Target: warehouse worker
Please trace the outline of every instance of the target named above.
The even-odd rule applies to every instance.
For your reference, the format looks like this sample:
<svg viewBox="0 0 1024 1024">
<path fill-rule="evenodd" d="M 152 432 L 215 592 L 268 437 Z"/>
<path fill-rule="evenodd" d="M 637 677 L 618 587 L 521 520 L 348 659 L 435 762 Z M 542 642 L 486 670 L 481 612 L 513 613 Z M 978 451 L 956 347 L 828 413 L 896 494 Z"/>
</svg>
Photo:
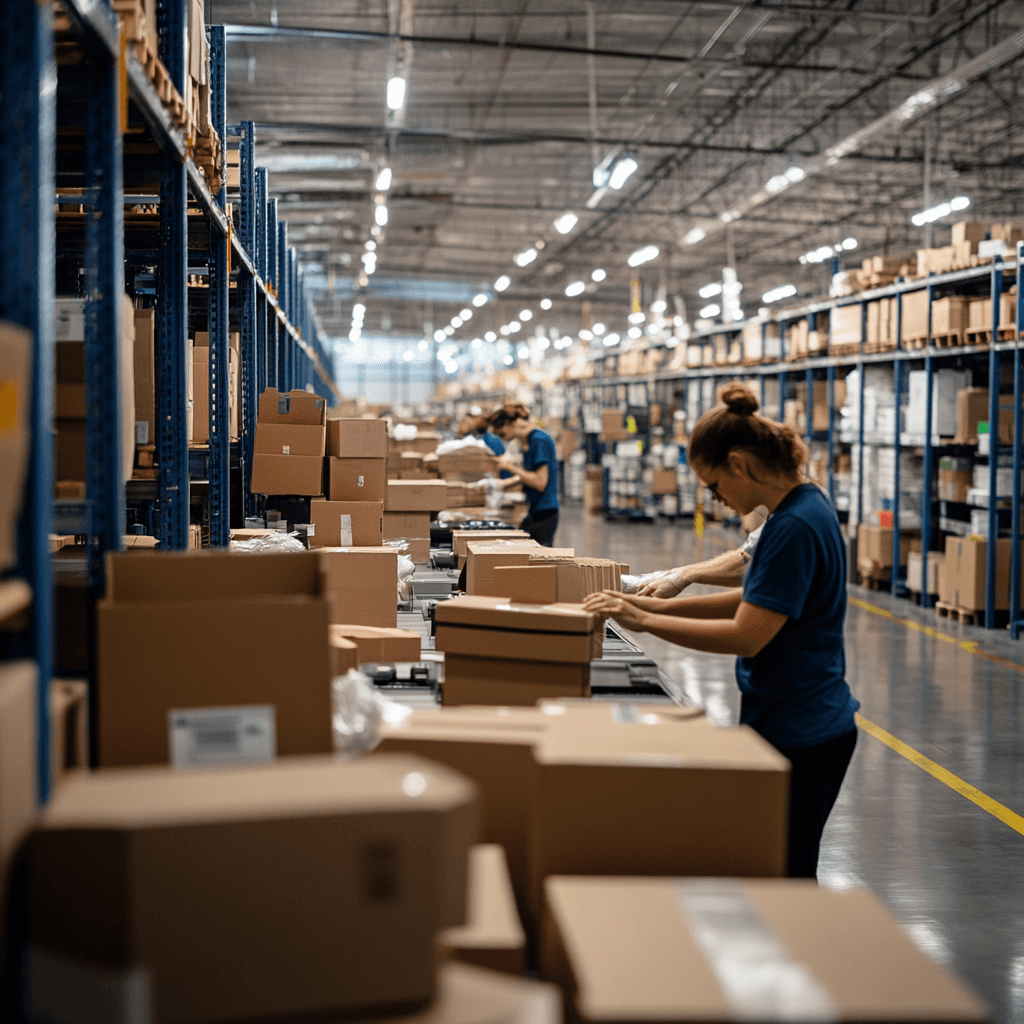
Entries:
<svg viewBox="0 0 1024 1024">
<path fill-rule="evenodd" d="M 523 467 L 516 465 L 507 454 L 499 458 L 498 466 L 512 474 L 512 482 L 518 479 L 522 484 L 530 510 L 519 527 L 542 546 L 552 547 L 559 517 L 558 492 L 558 463 L 555 445 L 551 437 L 539 429 L 524 404 L 512 402 L 506 404 L 489 417 L 489 426 L 502 441 L 508 442 L 517 437 L 524 449 Z"/>
<path fill-rule="evenodd" d="M 675 597 L 690 584 L 702 584 L 729 587 L 741 587 L 745 573 L 764 528 L 763 524 L 752 531 L 740 547 L 721 554 L 709 560 L 667 570 L 647 582 L 637 590 L 637 596 L 660 598 Z M 762 508 L 754 510 L 767 519 L 767 510 Z"/>
<path fill-rule="evenodd" d="M 839 791 L 856 744 L 855 712 L 859 706 L 845 680 L 844 622 L 846 606 L 846 569 L 844 544 L 835 510 L 821 490 L 802 476 L 807 448 L 793 429 L 756 415 L 758 404 L 751 391 L 738 384 L 725 388 L 721 405 L 701 418 L 690 437 L 689 454 L 691 468 L 717 499 L 744 515 L 763 503 L 771 513 L 747 571 L 742 590 L 664 600 L 604 592 L 587 597 L 586 607 L 635 631 L 646 632 L 694 650 L 737 655 L 736 674 L 742 699 L 740 717 L 788 758 L 792 765 L 788 871 L 791 877 L 815 877 L 822 831 Z"/>
<path fill-rule="evenodd" d="M 472 406 L 465 418 L 460 422 L 459 427 L 464 436 L 472 436 L 482 441 L 490 449 L 494 456 L 499 457 L 505 455 L 505 445 L 489 428 L 488 417 L 484 414 L 479 406 Z M 509 479 L 512 475 L 506 470 L 502 470 L 499 474 L 500 479 Z"/>
</svg>

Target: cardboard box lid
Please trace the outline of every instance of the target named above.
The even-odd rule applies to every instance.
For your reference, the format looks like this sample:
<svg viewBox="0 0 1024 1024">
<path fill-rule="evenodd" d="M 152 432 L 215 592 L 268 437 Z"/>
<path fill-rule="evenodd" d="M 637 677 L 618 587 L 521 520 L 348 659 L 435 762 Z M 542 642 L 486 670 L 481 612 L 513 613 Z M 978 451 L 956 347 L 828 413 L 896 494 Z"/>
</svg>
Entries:
<svg viewBox="0 0 1024 1024">
<path fill-rule="evenodd" d="M 600 620 L 594 615 L 584 611 L 582 605 L 556 603 L 544 605 L 511 602 L 507 598 L 472 595 L 464 595 L 438 604 L 435 609 L 436 622 L 465 626 L 477 626 L 521 631 L 584 634 L 594 632 Z"/>
<path fill-rule="evenodd" d="M 293 390 L 289 392 L 280 392 L 275 388 L 267 388 L 260 396 L 258 406 L 258 421 L 269 423 L 284 423 L 314 425 L 326 423 L 326 401 L 314 393 L 301 390 Z"/>
<path fill-rule="evenodd" d="M 726 987 L 729 967 L 699 937 L 693 925 L 702 923 L 713 938 L 721 927 L 700 908 L 710 902 L 731 915 L 763 949 L 776 943 L 785 962 L 801 966 L 824 1008 L 820 1016 L 764 1014 L 774 1020 L 949 1022 L 988 1022 L 988 1011 L 963 985 L 921 953 L 868 890 L 830 891 L 806 880 L 684 879 L 645 877 L 551 877 L 545 883 L 546 895 L 577 986 L 577 1005 L 585 1021 L 731 1021 L 742 1016 L 735 996 L 731 1002 Z M 748 994 L 752 980 L 748 970 L 743 980 Z M 735 956 L 735 943 L 722 943 Z"/>
<path fill-rule="evenodd" d="M 412 631 L 394 627 L 379 627 L 343 624 L 334 624 L 329 627 L 332 642 L 336 639 L 346 638 L 354 640 L 363 639 L 402 639 L 415 640 L 417 644 L 421 643 L 422 638 L 420 634 Z"/>
<path fill-rule="evenodd" d="M 717 728 L 701 715 L 680 720 L 652 720 L 641 714 L 638 721 L 618 719 L 610 709 L 607 718 L 573 716 L 553 717 L 534 754 L 538 763 L 548 765 L 581 765 L 780 772 L 788 775 L 791 766 L 785 757 L 749 727 Z"/>
<path fill-rule="evenodd" d="M 388 724 L 381 727 L 381 738 L 400 740 L 507 744 L 532 746 L 547 727 L 547 718 L 535 708 L 515 707 L 463 706 L 413 710 L 411 715 L 401 724 Z"/>
<path fill-rule="evenodd" d="M 471 848 L 468 869 L 468 911 L 466 925 L 444 930 L 439 937 L 442 944 L 450 950 L 519 949 L 525 947 L 525 933 L 517 911 L 504 848 L 498 844 L 478 844 Z"/>
<path fill-rule="evenodd" d="M 238 555 L 227 552 L 161 552 L 134 551 L 107 555 L 107 602 L 122 601 L 165 603 L 195 601 L 200 595 L 205 602 L 224 599 L 257 600 L 263 597 L 318 596 L 321 592 L 320 564 L 316 552 Z"/>
<path fill-rule="evenodd" d="M 166 768 L 113 769 L 74 777 L 54 794 L 37 827 L 41 831 L 92 829 L 133 830 L 177 826 L 198 826 L 213 822 L 282 819 L 349 813 L 384 813 L 414 809 L 444 809 L 475 799 L 472 785 L 456 773 L 412 755 L 381 755 L 344 763 L 331 756 L 292 756 L 264 765 L 199 772 L 181 772 Z M 407 781 L 409 774 L 423 775 L 412 788 Z"/>
</svg>

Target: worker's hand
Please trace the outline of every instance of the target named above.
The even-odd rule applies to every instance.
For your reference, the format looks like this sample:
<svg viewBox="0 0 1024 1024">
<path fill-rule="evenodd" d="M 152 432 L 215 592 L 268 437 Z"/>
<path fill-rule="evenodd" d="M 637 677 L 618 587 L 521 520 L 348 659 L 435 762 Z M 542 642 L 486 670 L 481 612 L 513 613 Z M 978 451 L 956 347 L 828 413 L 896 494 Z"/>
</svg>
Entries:
<svg viewBox="0 0 1024 1024">
<path fill-rule="evenodd" d="M 666 575 L 650 580 L 637 590 L 637 596 L 665 599 L 677 596 L 688 585 L 685 581 L 680 584 L 674 581 L 680 577 Z"/>
<path fill-rule="evenodd" d="M 495 462 L 499 469 L 511 471 L 515 471 L 519 468 L 509 455 L 507 455 L 495 456 Z"/>
<path fill-rule="evenodd" d="M 630 601 L 626 595 L 615 591 L 606 590 L 588 595 L 584 602 L 584 609 L 605 619 L 611 618 L 626 629 L 636 632 L 645 632 L 646 613 Z"/>
</svg>

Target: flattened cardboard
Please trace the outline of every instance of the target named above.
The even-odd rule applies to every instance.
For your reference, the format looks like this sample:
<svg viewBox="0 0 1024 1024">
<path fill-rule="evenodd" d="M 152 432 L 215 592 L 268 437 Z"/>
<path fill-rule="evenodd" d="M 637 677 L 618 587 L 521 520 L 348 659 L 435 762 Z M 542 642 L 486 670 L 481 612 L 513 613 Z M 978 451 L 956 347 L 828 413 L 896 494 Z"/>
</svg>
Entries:
<svg viewBox="0 0 1024 1024">
<path fill-rule="evenodd" d="M 445 679 L 442 690 L 442 704 L 446 707 L 465 705 L 519 707 L 534 707 L 539 701 L 563 698 L 583 698 L 589 696 L 590 665 L 586 664 L 551 663 L 463 656 L 445 653 Z"/>
<path fill-rule="evenodd" d="M 322 558 L 326 588 L 331 601 L 331 622 L 335 624 L 349 624 L 386 627 L 397 627 L 397 577 L 398 555 L 393 549 L 386 547 L 360 547 L 346 548 L 316 548 L 316 553 Z"/>
<path fill-rule="evenodd" d="M 448 956 L 455 960 L 514 975 L 522 975 L 524 971 L 526 937 L 517 911 L 504 849 L 499 844 L 479 844 L 471 848 L 468 869 L 468 908 L 466 924 L 440 933 L 440 941 Z"/>
<path fill-rule="evenodd" d="M 557 586 L 557 571 L 555 566 L 528 566 L 504 566 L 494 569 L 494 589 L 501 595 L 512 601 L 536 604 L 553 604 L 559 600 Z"/>
<path fill-rule="evenodd" d="M 304 425 L 257 422 L 253 453 L 276 455 L 306 456 L 323 457 L 325 441 L 323 429 L 316 425 Z M 289 448 L 287 453 L 283 450 Z"/>
<path fill-rule="evenodd" d="M 357 646 L 359 664 L 406 662 L 418 662 L 421 658 L 422 638 L 419 633 L 402 629 L 341 624 L 331 626 L 331 635 L 332 643 L 338 638 L 344 638 Z"/>
<path fill-rule="evenodd" d="M 143 964 L 149 975 L 153 1023 L 299 1018 L 343 1011 L 367 1013 L 426 1004 L 435 994 L 437 930 L 465 922 L 468 850 L 473 840 L 474 802 L 471 784 L 450 771 L 417 758 L 377 756 L 343 764 L 332 757 L 289 758 L 264 766 L 193 773 L 146 769 L 82 774 L 56 793 L 32 839 L 27 856 L 33 945 L 55 959 L 111 969 Z"/>
<path fill-rule="evenodd" d="M 352 546 L 367 547 L 381 546 L 383 539 L 383 502 L 338 502 L 316 498 L 310 504 L 310 521 L 315 527 L 315 533 L 310 539 L 310 547 L 338 547 L 342 545 L 341 528 L 341 516 L 346 515 L 351 518 Z"/>
<path fill-rule="evenodd" d="M 542 974 L 565 984 L 573 993 L 580 1021 L 616 1024 L 650 1021 L 726 1024 L 738 1017 L 683 913 L 687 891 L 703 879 L 561 877 L 548 879 L 541 959 Z M 729 897 L 743 900 L 794 960 L 805 968 L 832 1001 L 836 1024 L 868 1021 L 925 1024 L 983 1024 L 991 1019 L 988 1010 L 969 990 L 920 951 L 868 890 L 831 891 L 806 880 L 781 879 L 768 881 L 730 880 L 724 884 Z M 780 1019 L 767 1004 L 764 1019 Z"/>
<path fill-rule="evenodd" d="M 341 459 L 332 457 L 326 460 L 327 474 L 327 497 L 333 501 L 385 501 L 387 483 L 384 459 Z"/>
<path fill-rule="evenodd" d="M 274 495 L 320 496 L 323 492 L 323 459 L 315 456 L 285 455 L 274 455 L 254 452 L 251 482 L 252 493 Z"/>
<path fill-rule="evenodd" d="M 443 481 L 391 480 L 387 482 L 385 499 L 385 512 L 410 512 L 417 511 L 436 512 L 447 508 L 447 486 Z"/>
<path fill-rule="evenodd" d="M 387 422 L 382 419 L 343 418 L 327 420 L 327 454 L 334 457 L 347 458 L 386 458 L 388 453 L 388 445 Z"/>
</svg>

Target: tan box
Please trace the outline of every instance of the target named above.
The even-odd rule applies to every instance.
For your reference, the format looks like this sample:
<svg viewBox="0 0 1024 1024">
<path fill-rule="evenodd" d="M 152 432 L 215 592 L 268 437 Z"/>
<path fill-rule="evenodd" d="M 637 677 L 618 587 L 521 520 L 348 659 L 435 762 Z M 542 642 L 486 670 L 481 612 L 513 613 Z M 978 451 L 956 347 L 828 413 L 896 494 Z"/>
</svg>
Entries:
<svg viewBox="0 0 1024 1024">
<path fill-rule="evenodd" d="M 315 497 L 323 493 L 323 472 L 324 460 L 316 456 L 286 455 L 273 455 L 265 453 L 254 453 L 250 487 L 253 493 L 273 495 L 295 495 Z"/>
<path fill-rule="evenodd" d="M 970 244 L 972 253 L 976 253 L 978 242 L 985 240 L 988 234 L 988 225 L 984 223 L 965 221 L 952 224 L 951 235 L 951 243 L 954 247 L 965 242 Z"/>
<path fill-rule="evenodd" d="M 468 594 L 499 596 L 494 589 L 493 570 L 499 566 L 528 565 L 531 554 L 540 552 L 541 546 L 531 539 L 523 540 L 494 541 L 488 542 L 467 541 L 466 556 L 467 574 L 466 585 Z M 574 556 L 574 548 L 553 548 L 545 550 L 548 555 Z"/>
<path fill-rule="evenodd" d="M 84 420 L 87 414 L 86 389 L 85 384 L 63 384 L 57 383 L 55 394 L 55 415 L 57 420 Z"/>
<path fill-rule="evenodd" d="M 991 330 L 992 324 L 992 298 L 970 299 L 968 316 L 969 322 L 967 326 L 973 330 Z M 1016 294 L 1001 294 L 1000 299 L 1000 314 L 999 327 L 1013 327 L 1016 321 L 1017 298 Z"/>
<path fill-rule="evenodd" d="M 922 593 L 922 574 L 923 556 L 921 551 L 914 551 L 909 553 L 907 561 L 907 588 L 917 593 Z M 927 578 L 924 593 L 939 594 L 939 575 L 944 559 L 943 552 L 929 551 L 928 555 Z"/>
<path fill-rule="evenodd" d="M 468 908 L 466 924 L 440 933 L 440 942 L 447 955 L 455 960 L 514 975 L 522 975 L 525 969 L 526 936 L 517 911 L 505 851 L 499 844 L 480 844 L 471 848 L 468 867 Z"/>
<path fill-rule="evenodd" d="M 331 634 L 329 638 L 331 650 L 331 678 L 344 675 L 350 670 L 357 670 L 359 666 L 359 651 L 357 645 L 352 641 L 344 637 Z"/>
<path fill-rule="evenodd" d="M 56 420 L 55 473 L 55 480 L 72 480 L 85 481 L 87 477 L 87 426 L 84 420 Z"/>
<path fill-rule="evenodd" d="M 429 538 L 406 538 L 408 549 L 406 553 L 413 562 L 419 564 L 425 564 L 430 562 L 430 542 Z"/>
<path fill-rule="evenodd" d="M 422 638 L 419 633 L 402 629 L 341 624 L 331 626 L 330 633 L 332 643 L 341 638 L 353 643 L 357 647 L 359 663 L 384 662 L 417 662 L 421 660 Z"/>
<path fill-rule="evenodd" d="M 351 532 L 351 546 L 364 547 L 375 547 L 383 544 L 383 505 L 381 501 L 354 502 L 314 499 L 310 504 L 310 520 L 316 530 L 310 540 L 310 547 L 342 547 L 341 525 L 343 516 L 349 516 Z"/>
<path fill-rule="evenodd" d="M 879 527 L 861 523 L 858 527 L 858 562 L 866 567 L 861 570 L 869 574 L 871 570 L 866 563 L 871 563 L 877 569 L 892 568 L 893 527 Z M 921 550 L 920 538 L 903 531 L 901 538 L 900 552 L 901 566 L 905 566 L 910 553 Z"/>
<path fill-rule="evenodd" d="M 343 459 L 330 457 L 326 459 L 327 475 L 327 497 L 333 501 L 360 501 L 385 502 L 387 484 L 385 459 Z"/>
<path fill-rule="evenodd" d="M 847 346 L 861 343 L 861 308 L 860 303 L 850 305 L 833 307 L 830 311 L 829 343 L 832 347 L 838 345 Z"/>
<path fill-rule="evenodd" d="M 966 297 L 954 296 L 948 296 L 932 301 L 932 335 L 955 334 L 967 328 L 968 324 L 968 301 Z"/>
<path fill-rule="evenodd" d="M 924 337 L 927 333 L 928 295 L 926 289 L 904 292 L 901 299 L 902 316 L 902 339 L 917 338 Z M 893 301 L 892 306 L 897 306 Z"/>
<path fill-rule="evenodd" d="M 82 680 L 51 680 L 49 692 L 51 785 L 55 787 L 61 784 L 70 771 L 89 768 L 88 721 L 88 685 Z"/>
<path fill-rule="evenodd" d="M 155 380 L 155 309 L 134 309 L 135 342 L 133 355 L 135 400 L 136 443 L 144 444 L 156 443 Z M 141 423 L 147 424 L 143 429 Z"/>
<path fill-rule="evenodd" d="M 384 501 L 385 512 L 410 512 L 419 511 L 434 512 L 441 511 L 447 507 L 447 487 L 444 481 L 437 480 L 423 481 L 401 480 L 389 480 Z"/>
<path fill-rule="evenodd" d="M 982 611 L 986 606 L 986 580 L 987 540 L 978 538 L 947 538 L 947 553 L 953 548 L 952 604 L 967 610 Z M 995 587 L 995 610 L 1005 610 L 1009 609 L 1011 538 L 997 539 Z"/>
<path fill-rule="evenodd" d="M 343 418 L 341 419 L 329 419 L 327 423 L 327 454 L 334 457 L 347 458 L 386 458 L 388 453 L 388 445 L 387 422 L 382 419 Z"/>
<path fill-rule="evenodd" d="M 465 449 L 438 456 L 437 468 L 441 478 L 468 481 L 475 481 L 487 476 L 496 476 L 498 471 L 495 458 L 487 449 Z"/>
<path fill-rule="evenodd" d="M 452 532 L 453 542 L 453 551 L 459 561 L 460 567 L 467 554 L 466 546 L 470 541 L 485 542 L 501 540 L 530 540 L 529 535 L 523 531 L 511 528 L 490 530 L 461 530 L 454 526 Z"/>
<path fill-rule="evenodd" d="M 958 545 L 960 538 L 953 536 L 946 536 L 945 551 L 938 575 L 938 600 L 950 605 L 955 602 L 957 582 L 957 577 L 959 569 L 958 554 L 959 550 Z"/>
<path fill-rule="evenodd" d="M 430 533 L 430 512 L 384 512 L 383 517 L 383 536 L 384 540 L 403 539 L 411 540 L 416 539 L 429 541 Z"/>
<path fill-rule="evenodd" d="M 556 578 L 556 600 L 562 603 L 577 604 L 583 602 L 589 592 L 586 587 L 586 567 L 575 559 L 561 558 L 548 558 L 541 554 L 535 554 L 530 557 L 529 567 L 539 567 L 550 564 L 555 570 Z"/>
<path fill-rule="evenodd" d="M 531 896 L 535 910 L 540 910 L 543 878 L 553 875 L 723 875 L 761 877 L 783 876 L 787 865 L 789 794 L 789 762 L 749 727 L 715 728 L 703 717 L 651 724 L 617 721 L 610 704 L 605 718 L 554 716 L 533 751 L 537 763 L 531 849 Z"/>
<path fill-rule="evenodd" d="M 323 458 L 325 439 L 323 429 L 316 425 L 265 423 L 257 422 L 254 444 L 254 453 L 273 455 L 304 456 Z"/>
<path fill-rule="evenodd" d="M 677 473 L 675 469 L 656 468 L 653 472 L 652 491 L 653 495 L 672 495 L 676 494 L 678 489 L 677 478 Z"/>
<path fill-rule="evenodd" d="M 106 598 L 98 604 L 98 666 L 99 764 L 106 766 L 168 763 L 169 757 L 168 715 L 171 710 L 242 705 L 274 705 L 278 754 L 317 753 L 332 750 L 328 640 L 329 602 L 317 553 L 240 555 L 217 552 L 166 553 L 141 551 L 108 556 Z"/>
<path fill-rule="evenodd" d="M 205 772 L 176 772 L 165 769 L 120 770 L 77 776 L 55 795 L 30 841 L 27 853 L 32 949 L 27 966 L 29 1014 L 38 1019 L 56 1019 L 50 1011 L 62 994 L 84 1020 L 110 1019 L 74 996 L 101 983 L 132 991 L 154 1024 L 195 1024 L 215 1020 L 293 1019 L 424 1005 L 435 996 L 438 931 L 465 922 L 468 851 L 474 839 L 474 795 L 468 782 L 447 769 L 410 756 L 375 756 L 343 764 L 333 757 L 287 758 L 266 766 Z M 416 800 L 409 800 L 410 778 L 418 782 Z"/>
<path fill-rule="evenodd" d="M 539 604 L 550 604 L 558 601 L 557 572 L 555 565 L 543 566 L 507 566 L 499 567 L 494 570 L 494 584 L 496 592 L 512 601 Z"/>
<path fill-rule="evenodd" d="M 940 467 L 938 471 L 938 495 L 940 500 L 963 503 L 967 501 L 967 491 L 973 487 L 973 472 L 948 469 L 944 469 Z"/>
<path fill-rule="evenodd" d="M 289 392 L 279 392 L 274 388 L 268 388 L 260 395 L 257 414 L 258 422 L 306 425 L 322 425 L 326 423 L 326 403 L 323 398 L 313 393 L 302 390 L 293 390 Z"/>
<path fill-rule="evenodd" d="M 506 650 L 502 657 L 470 656 L 445 652 L 445 677 L 442 689 L 442 705 L 446 707 L 467 706 L 534 707 L 539 701 L 566 698 L 587 698 L 590 694 L 590 676 L 589 653 L 585 664 L 577 663 L 517 660 Z M 532 644 L 534 638 L 527 634 L 499 635 L 481 629 L 481 635 L 489 640 L 492 649 L 513 643 Z M 445 630 L 445 643 L 451 643 L 451 630 Z M 561 652 L 556 652 L 555 657 L 562 657 Z"/>
<path fill-rule="evenodd" d="M 978 444 L 977 427 L 979 421 L 989 421 L 988 388 L 971 387 L 962 389 L 957 392 L 956 430 L 955 443 L 964 444 Z"/>
<path fill-rule="evenodd" d="M 806 880 L 757 881 L 725 878 L 561 878 L 549 878 L 540 967 L 544 976 L 562 983 L 573 998 L 576 1021 L 627 1024 L 652 1021 L 720 1024 L 736 1020 L 781 1020 L 776 984 L 784 963 L 801 1019 L 849 1024 L 871 1021 L 941 1024 L 991 1021 L 988 1010 L 968 989 L 922 953 L 868 890 L 831 891 Z M 726 930 L 734 922 L 751 949 L 764 951 L 765 983 L 762 996 L 753 977 L 754 966 Z M 730 992 L 726 978 L 742 978 L 742 990 Z"/>
<path fill-rule="evenodd" d="M 0 571 L 14 564 L 17 560 L 18 530 L 31 437 L 30 424 L 33 337 L 31 332 L 0 320 L 0 479 L 4 480 L 0 492 Z"/>
<path fill-rule="evenodd" d="M 209 348 L 193 345 L 191 349 L 192 367 L 193 424 L 189 438 L 190 442 L 205 444 L 209 442 Z"/>
<path fill-rule="evenodd" d="M 397 576 L 398 554 L 389 547 L 316 548 L 322 563 L 327 591 L 331 601 L 330 622 L 338 624 L 350 624 L 387 627 L 397 627 Z"/>
</svg>

